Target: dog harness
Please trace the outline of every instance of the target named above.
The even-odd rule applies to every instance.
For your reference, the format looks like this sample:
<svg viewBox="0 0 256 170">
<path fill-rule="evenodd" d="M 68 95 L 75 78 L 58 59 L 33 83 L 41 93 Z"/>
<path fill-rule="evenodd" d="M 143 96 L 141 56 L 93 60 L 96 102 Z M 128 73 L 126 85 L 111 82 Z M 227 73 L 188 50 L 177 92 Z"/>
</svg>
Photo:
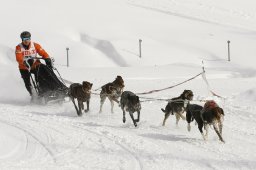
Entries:
<svg viewBox="0 0 256 170">
<path fill-rule="evenodd" d="M 189 100 L 185 99 L 184 102 L 184 108 L 187 108 L 188 103 L 189 105 Z"/>
<path fill-rule="evenodd" d="M 219 107 L 217 103 L 213 100 L 210 100 L 206 102 L 204 106 L 204 110 L 206 110 L 214 108 Z"/>
</svg>

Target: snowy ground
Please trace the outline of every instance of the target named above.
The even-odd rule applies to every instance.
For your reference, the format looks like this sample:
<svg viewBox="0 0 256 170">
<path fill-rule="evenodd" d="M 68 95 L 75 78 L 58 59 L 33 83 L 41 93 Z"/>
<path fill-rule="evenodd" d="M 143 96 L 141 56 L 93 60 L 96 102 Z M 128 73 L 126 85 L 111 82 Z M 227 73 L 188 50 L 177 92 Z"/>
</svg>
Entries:
<svg viewBox="0 0 256 170">
<path fill-rule="evenodd" d="M 127 0 L 91 1 L 83 0 L 69 1 L 51 0 L 39 1 L 23 0 L 25 1 L 9 0 L 0 6 L 0 17 L 3 24 L 0 43 L 0 115 L 0 169 L 112 169 L 124 170 L 129 169 L 159 170 L 180 169 L 256 169 L 256 163 L 256 105 L 256 79 L 255 58 L 256 13 L 254 8 L 256 4 L 253 0 L 224 0 L 193 0 Z M 186 121 L 180 121 L 177 128 L 173 115 L 168 119 L 166 126 L 162 128 L 163 114 L 159 108 L 165 107 L 166 102 L 160 101 L 142 102 L 141 121 L 136 129 L 127 114 L 127 122 L 123 125 L 121 109 L 116 105 L 114 109 L 115 113 L 111 114 L 109 101 L 104 104 L 103 113 L 99 114 L 99 96 L 92 95 L 90 112 L 78 118 L 71 101 L 61 105 L 55 104 L 49 104 L 45 106 L 30 104 L 30 100 L 18 71 L 13 48 L 19 43 L 19 33 L 24 30 L 31 30 L 33 40 L 40 43 L 56 60 L 56 65 L 64 79 L 75 82 L 89 81 L 93 83 L 93 89 L 97 89 L 104 84 L 114 80 L 117 75 L 121 75 L 125 82 L 125 89 L 138 93 L 166 87 L 182 82 L 196 75 L 202 71 L 202 59 L 206 70 L 206 76 L 212 90 L 223 98 L 214 97 L 210 93 L 205 81 L 200 77 L 172 89 L 139 97 L 149 97 L 165 99 L 177 96 L 185 89 L 191 89 L 195 95 L 193 103 L 204 105 L 198 100 L 205 99 L 215 99 L 225 112 L 225 116 L 223 134 L 226 144 L 221 143 L 214 131 L 210 129 L 209 139 L 204 142 L 196 126 L 192 123 L 192 131 L 188 133 Z M 70 67 L 66 68 L 65 48 L 70 47 Z M 231 40 L 231 62 L 227 62 L 227 40 Z M 142 39 L 142 58 L 138 57 L 138 39 Z M 26 21 L 26 17 L 32 20 Z"/>
</svg>

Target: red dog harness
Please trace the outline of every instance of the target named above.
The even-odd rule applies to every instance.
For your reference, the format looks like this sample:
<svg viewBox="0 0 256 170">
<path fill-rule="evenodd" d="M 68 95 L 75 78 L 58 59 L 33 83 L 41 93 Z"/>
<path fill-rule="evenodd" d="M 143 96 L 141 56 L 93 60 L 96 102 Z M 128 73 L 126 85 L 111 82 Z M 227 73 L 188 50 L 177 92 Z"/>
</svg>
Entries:
<svg viewBox="0 0 256 170">
<path fill-rule="evenodd" d="M 213 100 L 211 100 L 207 101 L 204 105 L 204 110 L 207 110 L 212 109 L 218 107 L 219 107 L 217 103 Z"/>
</svg>

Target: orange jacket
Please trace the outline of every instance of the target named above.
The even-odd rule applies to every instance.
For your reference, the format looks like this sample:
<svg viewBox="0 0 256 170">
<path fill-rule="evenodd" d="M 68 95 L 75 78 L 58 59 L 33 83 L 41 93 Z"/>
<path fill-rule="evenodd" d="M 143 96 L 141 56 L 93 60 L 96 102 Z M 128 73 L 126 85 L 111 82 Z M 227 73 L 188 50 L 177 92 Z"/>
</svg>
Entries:
<svg viewBox="0 0 256 170">
<path fill-rule="evenodd" d="M 29 50 L 35 54 L 33 55 L 37 55 L 38 54 L 44 58 L 44 59 L 49 58 L 49 55 L 48 54 L 39 44 L 32 42 L 30 42 L 29 49 L 25 51 L 24 50 L 24 49 L 21 43 L 20 44 L 16 46 L 16 52 L 15 50 L 16 55 L 16 59 L 18 63 L 19 67 L 19 69 L 24 70 L 28 70 L 28 69 L 24 64 L 24 56 L 29 55 Z M 37 65 L 39 65 L 41 62 L 38 60 L 36 60 L 32 66 L 31 69 L 35 69 Z M 30 48 L 33 47 L 34 47 L 34 50 Z M 33 46 L 32 44 L 33 43 Z"/>
</svg>

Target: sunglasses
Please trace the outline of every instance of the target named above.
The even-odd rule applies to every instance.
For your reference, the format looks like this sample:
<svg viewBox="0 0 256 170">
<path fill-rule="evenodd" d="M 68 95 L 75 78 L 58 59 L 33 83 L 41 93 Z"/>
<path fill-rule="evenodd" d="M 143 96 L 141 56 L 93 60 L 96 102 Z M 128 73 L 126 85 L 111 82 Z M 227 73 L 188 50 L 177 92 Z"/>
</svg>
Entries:
<svg viewBox="0 0 256 170">
<path fill-rule="evenodd" d="M 22 41 L 32 40 L 31 39 L 31 38 L 23 38 Z"/>
</svg>

